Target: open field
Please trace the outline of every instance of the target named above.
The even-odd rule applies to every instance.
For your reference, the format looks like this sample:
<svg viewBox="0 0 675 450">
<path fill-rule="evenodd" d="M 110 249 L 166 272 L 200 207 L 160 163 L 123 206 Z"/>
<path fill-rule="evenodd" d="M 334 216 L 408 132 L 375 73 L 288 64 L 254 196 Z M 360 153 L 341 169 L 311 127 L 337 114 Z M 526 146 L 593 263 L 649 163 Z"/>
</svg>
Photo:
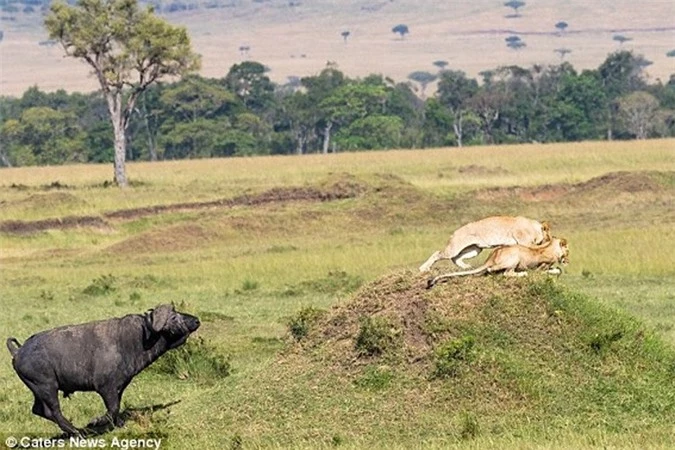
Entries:
<svg viewBox="0 0 675 450">
<path fill-rule="evenodd" d="M 584 143 L 250 158 L 130 164 L 130 189 L 106 187 L 113 174 L 109 165 L 43 167 L 0 170 L 0 296 L 5 314 L 0 316 L 0 330 L 23 341 L 34 332 L 60 325 L 141 312 L 165 301 L 200 316 L 204 325 L 192 339 L 192 359 L 171 359 L 134 379 L 123 400 L 128 425 L 103 437 L 162 437 L 162 448 L 321 448 L 325 447 L 448 448 L 672 448 L 675 340 L 675 140 Z M 571 263 L 558 280 L 465 279 L 426 291 L 415 269 L 461 224 L 492 214 L 520 214 L 551 222 L 554 234 L 570 239 Z M 364 359 L 326 338 L 341 319 L 355 329 L 359 314 L 376 301 L 393 316 L 419 318 L 415 309 L 398 308 L 408 301 L 435 306 L 440 319 L 428 330 L 430 339 L 469 329 L 476 340 L 475 360 L 448 380 L 428 378 L 428 359 Z M 31 395 L 12 370 L 8 353 L 0 350 L 0 435 L 54 436 L 57 427 L 30 414 Z M 104 408 L 96 394 L 79 393 L 62 403 L 66 415 L 81 426 Z M 330 311 L 304 345 L 294 344 L 288 326 L 310 308 Z M 616 345 L 602 340 L 617 330 L 621 332 Z M 590 342 L 596 353 L 577 346 Z M 473 301 L 460 295 L 474 291 Z M 450 268 L 441 262 L 435 272 Z"/>
<path fill-rule="evenodd" d="M 403 82 L 413 70 L 435 71 L 432 61 L 445 60 L 451 69 L 462 70 L 476 78 L 481 71 L 512 64 L 523 66 L 557 64 L 561 60 L 554 50 L 560 48 L 573 50 L 566 59 L 579 70 L 597 68 L 609 53 L 622 48 L 632 50 L 654 63 L 645 70 L 651 81 L 660 79 L 666 82 L 675 69 L 675 59 L 666 56 L 675 41 L 675 4 L 660 0 L 639 1 L 621 0 L 588 3 L 577 0 L 562 3 L 550 0 L 527 3 L 518 18 L 507 18 L 513 11 L 494 1 L 448 2 L 439 0 L 409 1 L 312 1 L 291 8 L 288 1 L 266 1 L 241 0 L 228 2 L 232 7 L 171 13 L 165 16 L 171 22 L 187 26 L 196 51 L 203 55 L 202 75 L 210 77 L 223 77 L 233 64 L 249 59 L 261 62 L 271 69 L 269 75 L 276 83 L 285 83 L 288 77 L 319 74 L 328 61 L 336 62 L 340 70 L 352 77 L 378 73 Z M 47 38 L 37 14 L 26 15 L 18 12 L 15 22 L 3 22 L 4 38 L 0 45 L 2 60 L 0 92 L 6 95 L 18 95 L 36 83 L 43 90 L 89 91 L 96 89 L 96 83 L 85 64 L 63 57 L 63 51 L 57 46 L 41 46 L 37 43 Z M 504 38 L 517 32 L 528 45 L 522 51 L 512 51 L 505 46 Z M 390 31 L 398 23 L 408 24 L 410 32 L 403 40 Z M 570 25 L 563 36 L 559 35 L 553 24 L 564 20 Z M 617 33 L 634 39 L 620 46 L 612 38 Z M 346 29 L 352 33 L 345 44 L 340 33 Z M 251 50 L 243 56 L 239 49 L 244 45 Z"/>
</svg>

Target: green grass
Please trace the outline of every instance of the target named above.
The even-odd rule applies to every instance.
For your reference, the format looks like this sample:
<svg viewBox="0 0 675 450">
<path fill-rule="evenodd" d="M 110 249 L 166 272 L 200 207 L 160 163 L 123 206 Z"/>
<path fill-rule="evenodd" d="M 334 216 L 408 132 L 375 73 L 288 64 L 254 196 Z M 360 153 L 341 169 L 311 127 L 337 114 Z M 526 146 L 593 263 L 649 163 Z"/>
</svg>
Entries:
<svg viewBox="0 0 675 450">
<path fill-rule="evenodd" d="M 128 436 L 158 433 L 165 437 L 166 448 L 286 447 L 407 448 L 421 444 L 430 448 L 580 448 L 600 446 L 669 448 L 672 418 L 659 410 L 657 382 L 634 375 L 630 367 L 616 366 L 645 390 L 596 400 L 603 387 L 590 377 L 576 388 L 585 400 L 575 410 L 569 405 L 557 411 L 549 401 L 565 397 L 574 377 L 553 366 L 537 381 L 517 355 L 494 344 L 509 338 L 497 329 L 471 329 L 444 339 L 448 377 L 420 377 L 399 364 L 407 355 L 394 349 L 389 359 L 354 364 L 354 372 L 328 373 L 319 366 L 296 366 L 289 323 L 311 329 L 316 311 L 328 311 L 384 275 L 417 268 L 461 224 L 490 214 L 519 214 L 552 221 L 554 234 L 570 240 L 571 262 L 558 283 L 592 298 L 583 302 L 637 316 L 636 325 L 671 346 L 675 344 L 675 281 L 673 141 L 630 142 L 368 153 L 302 157 L 237 159 L 129 165 L 132 178 L 142 183 L 128 190 L 101 187 L 111 174 L 110 166 L 3 169 L 0 190 L 1 219 L 29 221 L 72 215 L 100 216 L 112 210 L 228 198 L 284 186 L 331 186 L 336 182 L 358 182 L 366 191 L 354 198 L 325 202 L 301 201 L 184 211 L 127 219 L 108 219 L 106 228 L 53 229 L 25 235 L 0 233 L 0 295 L 3 307 L 0 329 L 22 341 L 35 332 L 56 326 L 143 311 L 166 301 L 201 317 L 203 324 L 190 347 L 136 378 L 125 394 L 123 407 L 134 410 L 127 426 L 111 435 Z M 472 401 L 446 389 L 453 379 L 471 374 L 472 364 L 485 364 L 485 336 L 490 336 L 489 353 L 522 392 L 529 392 L 518 413 L 512 414 L 513 399 L 475 409 Z M 57 434 L 56 426 L 30 414 L 31 395 L 12 370 L 7 351 L 0 352 L 0 433 Z M 80 426 L 103 411 L 103 404 L 94 394 L 79 393 L 62 403 L 67 416 Z M 567 186 L 620 170 L 640 172 L 637 185 L 631 175 L 618 175 L 607 183 L 551 196 L 546 202 L 528 194 L 544 185 Z M 460 174 L 458 168 L 471 165 L 505 169 L 497 174 Z M 587 338 L 602 351 L 614 334 L 612 328 Z M 456 347 L 464 335 L 475 341 L 465 360 Z M 395 347 L 400 327 L 381 328 Z M 71 187 L 64 191 L 41 190 L 55 180 Z M 550 405 L 536 411 L 530 397 Z M 522 192 L 484 190 L 522 186 Z M 402 280 L 403 293 L 417 284 Z M 53 205 L 37 194 L 61 201 Z M 600 401 L 601 409 L 582 408 Z M 11 188 L 12 183 L 26 185 L 26 190 Z M 439 262 L 437 272 L 451 266 Z M 644 411 L 655 407 L 653 418 Z M 440 407 L 436 401 L 453 399 Z"/>
</svg>

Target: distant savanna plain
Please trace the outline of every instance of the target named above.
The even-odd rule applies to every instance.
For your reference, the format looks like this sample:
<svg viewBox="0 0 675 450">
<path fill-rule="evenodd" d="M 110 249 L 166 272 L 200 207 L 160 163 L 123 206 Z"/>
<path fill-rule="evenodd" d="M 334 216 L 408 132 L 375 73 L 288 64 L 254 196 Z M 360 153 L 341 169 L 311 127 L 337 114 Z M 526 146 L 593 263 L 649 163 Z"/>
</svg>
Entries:
<svg viewBox="0 0 675 450">
<path fill-rule="evenodd" d="M 331 62 L 351 78 L 379 74 L 404 82 L 413 71 L 438 71 L 433 61 L 446 61 L 448 69 L 464 71 L 472 77 L 479 77 L 479 72 L 507 65 L 524 66 L 558 64 L 562 61 L 557 49 L 571 50 L 563 56 L 578 70 L 597 68 L 613 50 L 632 50 L 653 63 L 644 70 L 651 83 L 659 79 L 666 82 L 675 70 L 675 59 L 665 55 L 675 48 L 675 3 L 663 0 L 565 1 L 547 0 L 524 2 L 517 15 L 501 1 L 479 0 L 470 2 L 433 0 L 412 1 L 402 0 L 291 1 L 283 0 L 208 0 L 200 1 L 161 0 L 153 2 L 157 12 L 171 22 L 186 26 L 196 51 L 203 56 L 202 76 L 224 78 L 232 65 L 248 60 L 260 61 L 270 69 L 268 74 L 275 83 L 283 84 L 291 77 L 316 75 Z M 5 35 L 0 45 L 2 60 L 0 93 L 19 97 L 30 86 L 37 85 L 43 90 L 92 91 L 98 87 L 86 64 L 63 56 L 63 50 L 57 45 L 45 45 L 48 36 L 42 25 L 43 17 L 39 10 L 29 13 L 3 14 L 2 29 Z M 517 34 L 527 46 L 517 50 L 507 48 L 505 38 Z M 403 36 L 391 31 L 399 24 L 407 25 L 409 32 Z M 563 21 L 569 26 L 561 30 L 554 26 Z M 613 40 L 622 35 L 626 41 Z"/>
</svg>

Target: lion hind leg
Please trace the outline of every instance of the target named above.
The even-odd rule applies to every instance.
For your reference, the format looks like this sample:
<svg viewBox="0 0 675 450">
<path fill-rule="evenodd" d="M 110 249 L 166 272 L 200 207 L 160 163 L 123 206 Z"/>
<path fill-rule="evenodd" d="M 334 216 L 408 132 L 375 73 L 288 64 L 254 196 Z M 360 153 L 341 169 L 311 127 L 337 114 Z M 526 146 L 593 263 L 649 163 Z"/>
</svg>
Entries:
<svg viewBox="0 0 675 450">
<path fill-rule="evenodd" d="M 476 257 L 481 252 L 481 248 L 475 245 L 472 245 L 463 249 L 455 256 L 450 259 L 459 267 L 463 269 L 467 270 L 472 268 L 472 266 L 464 262 L 464 259 L 471 259 Z"/>
<path fill-rule="evenodd" d="M 440 251 L 436 251 L 419 267 L 419 271 L 423 273 L 428 272 L 435 263 L 440 260 L 443 259 L 442 252 Z"/>
</svg>

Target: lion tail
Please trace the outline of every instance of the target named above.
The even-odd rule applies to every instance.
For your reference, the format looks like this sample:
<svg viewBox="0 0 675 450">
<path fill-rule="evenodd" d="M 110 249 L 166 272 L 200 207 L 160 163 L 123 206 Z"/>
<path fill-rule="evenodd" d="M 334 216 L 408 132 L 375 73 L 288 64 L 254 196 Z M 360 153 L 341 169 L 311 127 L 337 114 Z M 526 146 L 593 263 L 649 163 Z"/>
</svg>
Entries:
<svg viewBox="0 0 675 450">
<path fill-rule="evenodd" d="M 487 263 L 477 268 L 465 271 L 451 272 L 444 274 L 431 278 L 427 282 L 427 289 L 430 289 L 438 283 L 446 280 L 453 277 L 465 276 L 474 275 L 480 275 L 486 273 L 488 269 Z"/>
</svg>

